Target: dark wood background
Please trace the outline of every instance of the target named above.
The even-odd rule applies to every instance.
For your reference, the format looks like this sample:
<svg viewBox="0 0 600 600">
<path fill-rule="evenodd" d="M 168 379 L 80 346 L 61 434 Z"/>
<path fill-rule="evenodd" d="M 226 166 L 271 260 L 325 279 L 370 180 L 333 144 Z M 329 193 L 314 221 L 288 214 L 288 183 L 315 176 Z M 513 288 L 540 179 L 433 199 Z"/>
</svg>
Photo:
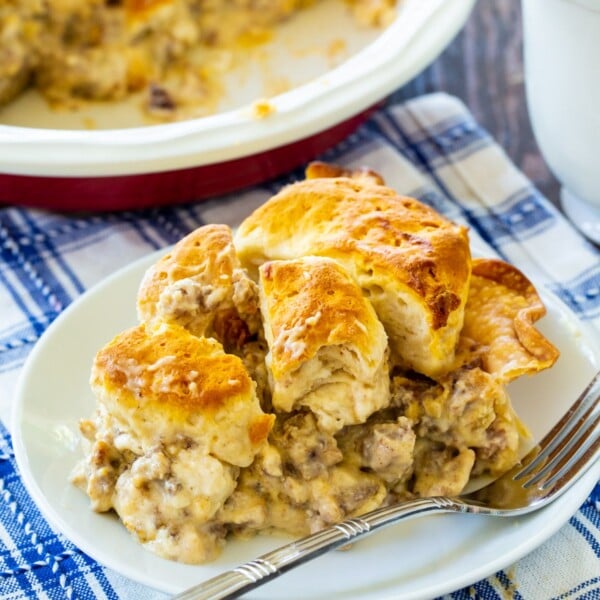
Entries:
<svg viewBox="0 0 600 600">
<path fill-rule="evenodd" d="M 526 107 L 522 51 L 521 0 L 478 0 L 464 28 L 435 62 L 420 75 L 393 95 L 393 100 L 400 100 L 435 91 L 445 91 L 462 99 L 480 123 L 504 149 L 512 160 L 540 190 L 550 200 L 557 206 L 560 186 L 549 170 L 540 154 L 533 135 Z"/>
</svg>

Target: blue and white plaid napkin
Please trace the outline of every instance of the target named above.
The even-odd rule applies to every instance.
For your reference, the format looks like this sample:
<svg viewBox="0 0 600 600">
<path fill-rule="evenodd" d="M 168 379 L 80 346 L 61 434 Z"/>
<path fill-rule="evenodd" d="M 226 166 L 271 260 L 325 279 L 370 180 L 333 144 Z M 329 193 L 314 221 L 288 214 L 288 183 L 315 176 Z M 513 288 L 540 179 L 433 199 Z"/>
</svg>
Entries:
<svg viewBox="0 0 600 600">
<path fill-rule="evenodd" d="M 133 260 L 176 241 L 195 228 L 207 222 L 223 222 L 235 225 L 285 183 L 304 177 L 300 169 L 276 181 L 215 200 L 189 205 L 110 214 L 63 215 L 12 207 L 0 208 L 0 420 L 0 558 L 0 599 L 51 598 L 131 598 L 164 599 L 165 595 L 146 588 L 102 567 L 49 527 L 24 489 L 15 464 L 8 427 L 15 384 L 28 353 L 50 323 L 71 302 L 98 281 Z M 559 296 L 600 339 L 600 253 L 580 236 L 516 168 L 458 100 L 443 94 L 436 94 L 380 110 L 352 136 L 319 158 L 349 166 L 367 165 L 382 174 L 389 186 L 429 203 L 450 218 L 468 225 L 475 243 L 517 264 L 524 272 Z M 600 599 L 600 483 L 576 515 L 544 545 L 505 571 L 448 596 L 455 600 L 471 598 L 494 599 Z"/>
</svg>

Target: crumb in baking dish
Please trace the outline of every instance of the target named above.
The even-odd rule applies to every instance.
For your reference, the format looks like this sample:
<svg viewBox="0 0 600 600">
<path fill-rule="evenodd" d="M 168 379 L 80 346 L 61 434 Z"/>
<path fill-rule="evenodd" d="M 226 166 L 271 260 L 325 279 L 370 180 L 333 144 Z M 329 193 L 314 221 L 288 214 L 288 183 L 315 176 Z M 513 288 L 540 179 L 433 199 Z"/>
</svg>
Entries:
<svg viewBox="0 0 600 600">
<path fill-rule="evenodd" d="M 276 112 L 276 108 L 273 103 L 266 99 L 259 99 L 252 103 L 252 114 L 254 118 L 258 119 L 262 119 L 266 118 L 275 112 Z"/>
</svg>

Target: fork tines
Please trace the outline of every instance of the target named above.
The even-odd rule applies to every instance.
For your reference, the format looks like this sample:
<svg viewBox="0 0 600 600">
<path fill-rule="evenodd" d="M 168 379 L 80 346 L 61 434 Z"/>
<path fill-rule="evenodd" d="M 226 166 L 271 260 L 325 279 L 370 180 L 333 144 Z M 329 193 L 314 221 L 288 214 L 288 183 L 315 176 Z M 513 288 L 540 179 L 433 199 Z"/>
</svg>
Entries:
<svg viewBox="0 0 600 600">
<path fill-rule="evenodd" d="M 538 446 L 539 450 L 536 456 L 515 475 L 514 480 L 528 478 L 523 483 L 524 489 L 534 486 L 548 493 L 551 488 L 561 487 L 579 474 L 581 466 L 600 450 L 600 372 L 598 372 L 570 409 L 543 439 Z"/>
</svg>

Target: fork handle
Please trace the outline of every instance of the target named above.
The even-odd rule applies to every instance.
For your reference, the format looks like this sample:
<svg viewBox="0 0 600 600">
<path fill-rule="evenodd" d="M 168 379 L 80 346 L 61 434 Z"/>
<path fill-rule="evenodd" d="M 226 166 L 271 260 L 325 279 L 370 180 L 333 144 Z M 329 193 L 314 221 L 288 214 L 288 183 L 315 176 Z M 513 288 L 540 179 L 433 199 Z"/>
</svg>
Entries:
<svg viewBox="0 0 600 600">
<path fill-rule="evenodd" d="M 289 570 L 332 550 L 369 534 L 378 529 L 409 518 L 433 512 L 464 512 L 464 506 L 460 501 L 442 497 L 416 499 L 375 510 L 362 517 L 351 518 L 295 541 L 263 555 L 236 568 L 225 572 L 175 596 L 172 600 L 219 600 L 238 597 L 252 589 L 268 582 Z"/>
</svg>

